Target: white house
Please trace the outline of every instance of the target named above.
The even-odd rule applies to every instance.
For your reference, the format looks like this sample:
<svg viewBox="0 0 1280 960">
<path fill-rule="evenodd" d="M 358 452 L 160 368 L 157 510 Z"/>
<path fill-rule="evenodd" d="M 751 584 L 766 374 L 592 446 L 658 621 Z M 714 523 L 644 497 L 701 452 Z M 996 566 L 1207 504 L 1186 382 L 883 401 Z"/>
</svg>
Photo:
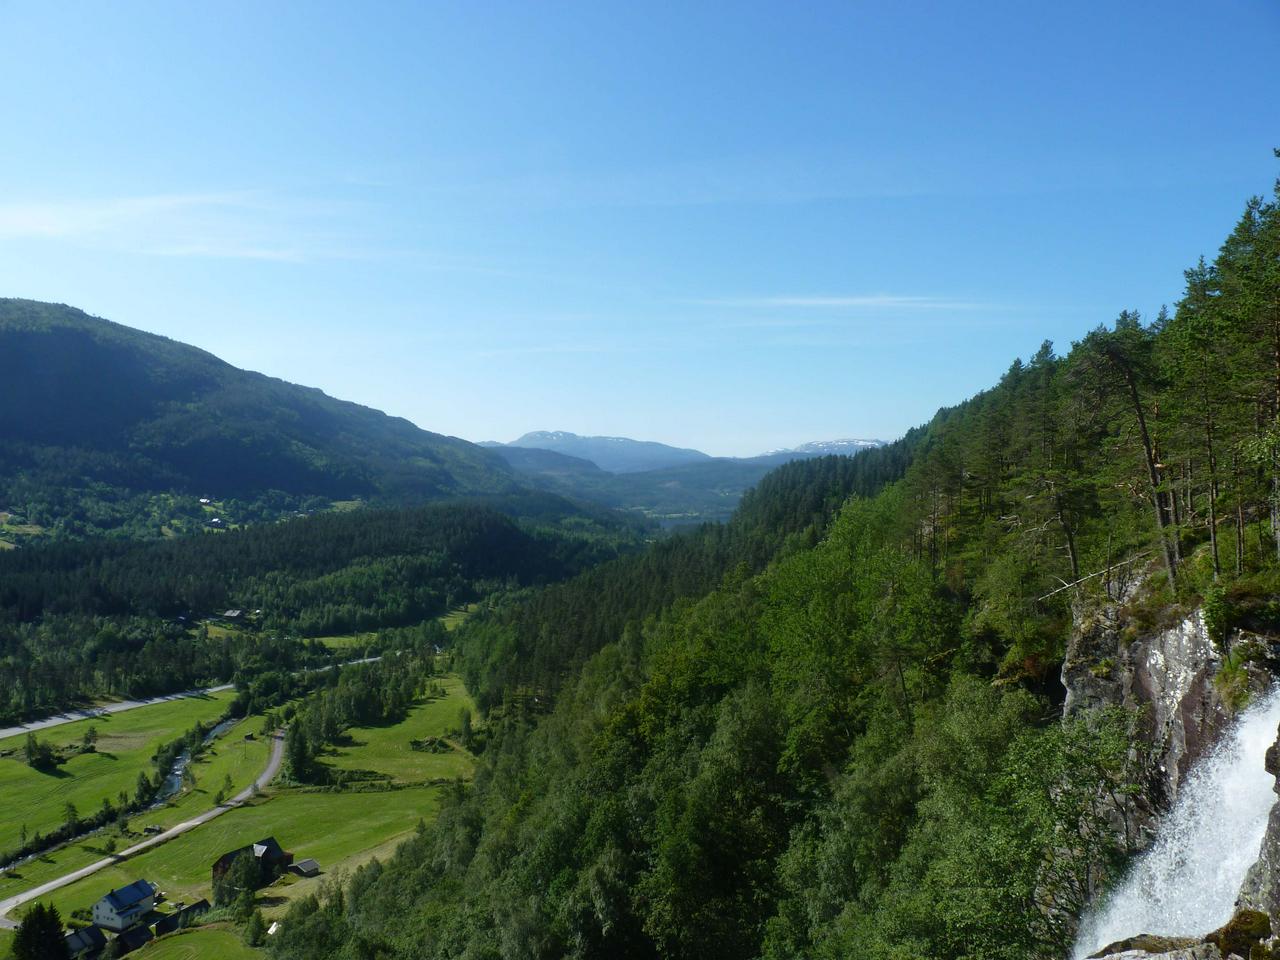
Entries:
<svg viewBox="0 0 1280 960">
<path fill-rule="evenodd" d="M 118 932 L 129 927 L 144 917 L 154 908 L 156 887 L 143 878 L 125 887 L 111 891 L 94 905 L 92 911 L 93 922 L 103 928 Z"/>
</svg>

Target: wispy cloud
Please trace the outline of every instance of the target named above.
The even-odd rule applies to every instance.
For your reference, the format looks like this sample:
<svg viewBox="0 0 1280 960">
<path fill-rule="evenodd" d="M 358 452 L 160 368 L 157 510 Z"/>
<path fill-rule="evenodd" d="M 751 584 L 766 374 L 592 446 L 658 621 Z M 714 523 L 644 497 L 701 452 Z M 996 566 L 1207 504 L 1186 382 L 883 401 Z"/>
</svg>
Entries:
<svg viewBox="0 0 1280 960">
<path fill-rule="evenodd" d="M 293 262 L 358 256 L 324 228 L 336 212 L 283 200 L 255 191 L 228 191 L 142 195 L 65 201 L 35 201 L 0 203 L 0 238 L 58 241 L 137 254 L 171 257 L 198 257 Z"/>
<path fill-rule="evenodd" d="M 578 343 L 560 343 L 558 344 L 532 345 L 514 345 L 505 347 L 487 348 L 476 352 L 476 356 L 485 357 L 524 355 L 558 355 L 624 353 L 635 352 L 635 348 L 617 345 Z"/>
<path fill-rule="evenodd" d="M 707 306 L 774 309 L 783 308 L 815 308 L 925 310 L 931 309 L 940 310 L 982 309 L 990 305 L 948 298 L 886 294 L 863 295 L 791 295 L 756 297 L 730 297 L 689 299 L 681 302 Z"/>
</svg>

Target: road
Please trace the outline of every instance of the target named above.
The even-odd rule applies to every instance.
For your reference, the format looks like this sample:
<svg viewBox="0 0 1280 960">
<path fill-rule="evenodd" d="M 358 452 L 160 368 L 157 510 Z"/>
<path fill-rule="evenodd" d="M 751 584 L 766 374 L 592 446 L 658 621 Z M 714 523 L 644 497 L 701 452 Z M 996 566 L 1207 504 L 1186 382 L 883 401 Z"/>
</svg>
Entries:
<svg viewBox="0 0 1280 960">
<path fill-rule="evenodd" d="M 126 711 L 141 707 L 187 698 L 198 697 L 234 689 L 234 684 L 225 684 L 144 699 L 119 701 L 98 707 L 67 711 L 50 717 L 0 729 L 0 740 L 14 736 L 45 729 L 63 724 Z M 295 675 L 326 671 L 342 667 L 376 662 L 382 659 L 381 655 L 346 661 L 336 664 L 296 671 Z"/>
<path fill-rule="evenodd" d="M 222 804 L 120 852 L 36 887 L 0 901 L 0 927 L 15 929 L 18 923 L 7 916 L 16 908 L 60 888 L 84 878 L 106 867 L 122 862 L 194 829 L 239 806 L 252 796 L 255 790 L 265 788 L 277 775 L 283 762 L 284 746 L 283 731 L 277 731 L 273 736 L 269 759 L 265 769 L 252 785 Z"/>
<path fill-rule="evenodd" d="M 98 707 L 67 711 L 60 714 L 39 720 L 0 729 L 0 740 L 10 737 L 41 730 L 76 721 L 123 712 L 137 708 L 186 698 L 199 697 L 228 690 L 234 689 L 234 683 L 221 685 L 139 700 L 128 700 L 115 702 Z"/>
</svg>

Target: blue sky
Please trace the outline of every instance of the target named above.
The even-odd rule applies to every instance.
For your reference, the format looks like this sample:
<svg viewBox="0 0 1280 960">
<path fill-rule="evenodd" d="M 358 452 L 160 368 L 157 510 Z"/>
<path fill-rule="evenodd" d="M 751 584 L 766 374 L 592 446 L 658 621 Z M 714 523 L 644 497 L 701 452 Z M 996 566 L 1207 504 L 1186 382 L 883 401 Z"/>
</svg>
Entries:
<svg viewBox="0 0 1280 960">
<path fill-rule="evenodd" d="M 406 416 L 426 428 L 480 441 L 541 429 L 628 435 L 738 455 L 840 435 L 892 437 L 988 384 L 1047 337 L 1063 347 L 1126 307 L 1151 313 L 1178 296 L 1184 269 L 1215 250 L 1251 194 L 1267 192 L 1280 169 L 1270 150 L 1280 144 L 1280 4 L 1270 0 L 1211 3 L 409 3 L 53 4 L 0 2 L 0 294 L 53 300 L 201 346 L 235 363 Z"/>
</svg>

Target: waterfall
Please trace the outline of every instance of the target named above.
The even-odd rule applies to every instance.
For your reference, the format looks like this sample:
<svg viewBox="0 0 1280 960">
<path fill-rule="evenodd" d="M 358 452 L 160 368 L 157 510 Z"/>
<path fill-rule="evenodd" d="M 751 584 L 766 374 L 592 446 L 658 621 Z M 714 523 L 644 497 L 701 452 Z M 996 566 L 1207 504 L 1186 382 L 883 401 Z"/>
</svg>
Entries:
<svg viewBox="0 0 1280 960">
<path fill-rule="evenodd" d="M 1221 741 L 1194 765 L 1177 795 L 1174 805 L 1161 824 L 1154 844 L 1138 858 L 1124 881 L 1083 917 L 1073 956 L 1079 960 L 1115 941 L 1143 933 L 1177 936 L 1200 936 L 1221 926 L 1230 918 L 1246 872 L 1258 857 L 1270 810 L 1277 799 L 1272 788 L 1276 780 L 1264 770 L 1264 753 L 1276 739 L 1280 716 L 1280 686 L 1243 712 Z"/>
</svg>

